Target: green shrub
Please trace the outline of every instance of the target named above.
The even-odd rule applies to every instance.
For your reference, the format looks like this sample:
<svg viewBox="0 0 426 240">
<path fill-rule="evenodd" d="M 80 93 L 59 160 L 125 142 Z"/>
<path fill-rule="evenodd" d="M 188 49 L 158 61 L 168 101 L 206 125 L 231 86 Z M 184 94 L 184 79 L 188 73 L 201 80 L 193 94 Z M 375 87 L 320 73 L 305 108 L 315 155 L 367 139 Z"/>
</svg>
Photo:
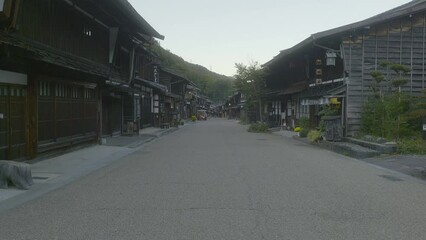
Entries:
<svg viewBox="0 0 426 240">
<path fill-rule="evenodd" d="M 323 117 L 332 116 L 334 116 L 339 115 L 339 111 L 338 106 L 330 105 L 325 105 L 321 111 L 320 110 L 319 115 L 321 118 L 320 122 L 318 127 L 320 132 L 325 132 L 326 130 L 326 125 L 324 120 Z"/>
<path fill-rule="evenodd" d="M 414 138 L 408 139 L 401 139 L 401 140 L 397 142 L 397 152 L 401 154 L 426 154 L 426 142 L 420 138 L 418 137 Z"/>
<path fill-rule="evenodd" d="M 303 129 L 301 127 L 295 127 L 294 132 L 299 132 Z"/>
<path fill-rule="evenodd" d="M 255 124 L 251 124 L 248 129 L 249 132 L 260 133 L 265 133 L 269 132 L 269 130 L 268 126 L 264 123 L 253 123 Z"/>
<path fill-rule="evenodd" d="M 240 119 L 239 124 L 244 125 L 248 125 L 249 123 L 249 122 L 241 120 Z"/>
<path fill-rule="evenodd" d="M 299 123 L 298 125 L 303 129 L 310 129 L 311 127 L 311 123 L 308 117 L 302 117 L 299 119 Z"/>
<path fill-rule="evenodd" d="M 194 115 L 193 116 L 192 114 L 191 119 L 194 123 L 197 119 L 198 118 Z"/>
<path fill-rule="evenodd" d="M 240 121 L 239 123 L 243 125 L 247 125 L 249 124 L 249 120 L 246 113 L 244 112 L 246 111 L 242 111 L 240 115 Z"/>
<path fill-rule="evenodd" d="M 308 117 L 301 117 L 298 123 L 300 127 L 299 131 L 296 131 L 297 127 L 295 129 L 296 132 L 299 132 L 299 136 L 303 138 L 306 138 L 309 132 L 312 128 L 310 120 Z"/>
<path fill-rule="evenodd" d="M 300 131 L 299 135 L 300 137 L 305 138 L 307 137 L 309 132 L 310 132 L 310 129 L 306 128 L 304 128 Z"/>
<path fill-rule="evenodd" d="M 310 131 L 307 135 L 307 136 L 310 142 L 318 142 L 322 139 L 321 132 L 316 130 L 314 130 Z"/>
</svg>

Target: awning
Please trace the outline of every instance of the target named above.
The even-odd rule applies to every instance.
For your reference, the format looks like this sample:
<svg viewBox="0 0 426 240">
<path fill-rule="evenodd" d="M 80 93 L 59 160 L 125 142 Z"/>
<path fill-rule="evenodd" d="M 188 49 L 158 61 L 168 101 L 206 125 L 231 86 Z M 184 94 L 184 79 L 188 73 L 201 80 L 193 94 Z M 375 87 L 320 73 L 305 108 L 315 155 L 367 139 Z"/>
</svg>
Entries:
<svg viewBox="0 0 426 240">
<path fill-rule="evenodd" d="M 157 89 L 163 92 L 167 92 L 168 90 L 166 86 L 158 83 L 155 83 L 155 82 L 143 79 L 137 77 L 136 79 L 135 77 L 135 81 L 139 81 L 142 84 L 149 87 Z"/>
<path fill-rule="evenodd" d="M 187 89 L 190 90 L 195 90 L 199 91 L 200 89 L 194 85 L 189 84 L 188 86 L 187 84 Z"/>
<path fill-rule="evenodd" d="M 179 100 L 183 99 L 182 98 L 182 96 L 168 92 L 167 91 L 165 95 L 172 98 Z"/>
<path fill-rule="evenodd" d="M 137 94 L 138 94 L 141 92 L 129 86 L 127 83 L 114 81 L 110 80 L 106 80 L 105 83 L 105 84 L 107 87 L 101 90 L 105 93 L 112 92 L 130 93 Z"/>
<path fill-rule="evenodd" d="M 301 105 L 303 106 L 320 105 L 326 105 L 330 104 L 330 100 L 327 98 L 320 98 L 316 99 L 304 99 L 301 101 Z"/>
<path fill-rule="evenodd" d="M 301 104 L 302 106 L 319 105 L 340 104 L 339 100 L 337 99 L 341 98 L 345 98 L 345 95 L 343 95 L 344 91 L 338 91 L 337 92 L 337 88 L 333 90 L 336 90 L 335 92 L 331 91 L 329 91 L 327 95 L 324 95 L 320 97 L 314 98 L 306 98 L 301 100 Z M 342 89 L 346 90 L 345 85 L 341 86 L 343 87 L 339 87 L 339 89 L 344 90 Z"/>
<path fill-rule="evenodd" d="M 333 89 L 329 90 L 327 93 L 327 95 L 333 96 L 340 95 L 344 95 L 346 93 L 347 85 L 345 84 L 343 85 L 342 85 Z"/>
<path fill-rule="evenodd" d="M 278 91 L 270 92 L 269 95 L 283 96 L 286 95 L 302 92 L 304 90 L 308 88 L 308 83 L 304 81 L 305 82 L 301 82 L 293 84 L 289 86 L 284 87 L 282 90 Z"/>
<path fill-rule="evenodd" d="M 281 96 L 297 93 L 302 91 L 308 87 L 307 83 L 303 82 L 305 83 L 297 84 L 293 85 L 286 88 L 282 91 L 279 92 L 278 95 Z"/>
</svg>

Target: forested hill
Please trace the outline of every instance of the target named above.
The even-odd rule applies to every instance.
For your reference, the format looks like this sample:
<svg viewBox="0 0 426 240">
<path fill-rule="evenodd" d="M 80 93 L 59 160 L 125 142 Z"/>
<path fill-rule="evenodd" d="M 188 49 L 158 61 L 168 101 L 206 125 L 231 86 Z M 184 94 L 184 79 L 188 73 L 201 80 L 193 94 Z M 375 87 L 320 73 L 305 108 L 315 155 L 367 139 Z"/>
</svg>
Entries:
<svg viewBox="0 0 426 240">
<path fill-rule="evenodd" d="M 201 93 L 205 95 L 211 99 L 215 103 L 221 103 L 228 98 L 228 96 L 232 95 L 233 89 L 233 78 L 215 73 L 200 65 L 194 64 L 187 62 L 182 58 L 163 48 L 158 44 L 154 44 L 151 48 L 159 57 L 160 62 L 162 66 L 175 70 L 181 73 L 194 83 L 201 89 Z"/>
</svg>

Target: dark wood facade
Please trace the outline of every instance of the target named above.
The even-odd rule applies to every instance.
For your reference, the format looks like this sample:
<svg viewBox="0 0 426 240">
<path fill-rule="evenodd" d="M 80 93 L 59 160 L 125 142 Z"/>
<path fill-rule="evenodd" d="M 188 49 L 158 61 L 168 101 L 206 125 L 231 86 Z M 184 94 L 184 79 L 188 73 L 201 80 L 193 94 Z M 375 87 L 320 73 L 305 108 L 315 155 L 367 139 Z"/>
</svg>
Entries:
<svg viewBox="0 0 426 240">
<path fill-rule="evenodd" d="M 58 147 L 74 145 L 84 141 L 96 141 L 98 132 L 98 92 L 95 84 L 73 82 L 69 79 L 62 79 L 45 76 L 37 76 L 34 78 L 37 95 L 37 136 L 38 147 L 37 152 L 44 152 Z"/>
<path fill-rule="evenodd" d="M 28 123 L 28 117 L 25 110 L 27 101 L 27 91 L 25 86 L 13 84 L 0 84 L 0 107 L 1 111 L 0 122 L 0 159 L 12 159 L 25 157 L 26 148 L 26 142 L 28 131 L 27 127 Z"/>
<path fill-rule="evenodd" d="M 24 37 L 44 44 L 56 49 L 103 64 L 108 64 L 109 34 L 109 29 L 93 20 L 82 12 L 76 10 L 75 7 L 62 1 L 52 0 L 45 0 L 42 2 L 34 0 L 24 0 L 22 6 L 17 28 L 20 34 Z M 94 11 L 94 5 L 89 9 L 85 9 L 85 11 Z"/>
<path fill-rule="evenodd" d="M 186 91 L 186 88 L 189 82 L 189 80 L 181 74 L 178 73 L 170 69 L 162 68 L 160 75 L 160 83 L 166 86 L 167 90 L 164 95 L 162 103 L 160 103 L 162 107 L 161 115 L 160 117 L 163 123 L 166 123 L 172 125 L 176 125 L 180 122 L 181 118 L 186 115 L 185 110 L 185 104 L 184 99 Z"/>
<path fill-rule="evenodd" d="M 309 117 L 313 126 L 318 125 L 319 121 L 318 114 L 323 105 L 327 103 L 323 96 L 332 90 L 344 84 L 343 80 L 345 76 L 343 63 L 343 59 L 336 59 L 334 65 L 327 65 L 327 60 L 326 55 L 329 50 L 311 43 L 304 47 L 293 50 L 288 50 L 272 62 L 267 65 L 267 77 L 266 81 L 269 91 L 266 96 L 268 121 L 270 126 L 281 126 L 294 128 L 298 121 L 302 117 Z M 339 44 L 330 46 L 339 49 Z"/>
<path fill-rule="evenodd" d="M 242 93 L 241 92 L 237 92 L 229 98 L 225 104 L 225 116 L 229 119 L 240 119 L 243 112 L 248 115 L 251 115 L 246 117 L 248 117 L 250 122 L 256 122 L 256 114 L 251 114 L 246 111 L 247 110 L 242 108 L 244 108 L 244 97 Z"/>
<path fill-rule="evenodd" d="M 33 158 L 41 153 L 55 149 L 73 146 L 85 142 L 95 142 L 104 134 L 119 134 L 123 132 L 123 127 L 130 117 L 132 121 L 140 114 L 136 111 L 138 102 L 138 91 L 131 87 L 137 67 L 136 53 L 141 45 L 147 42 L 153 37 L 163 39 L 133 8 L 126 0 L 87 1 L 31 0 L 6 0 L 12 7 L 11 14 L 0 20 L 1 29 L 0 34 L 0 155 L 1 159 L 14 159 Z M 132 109 L 125 107 L 131 105 Z"/>
</svg>

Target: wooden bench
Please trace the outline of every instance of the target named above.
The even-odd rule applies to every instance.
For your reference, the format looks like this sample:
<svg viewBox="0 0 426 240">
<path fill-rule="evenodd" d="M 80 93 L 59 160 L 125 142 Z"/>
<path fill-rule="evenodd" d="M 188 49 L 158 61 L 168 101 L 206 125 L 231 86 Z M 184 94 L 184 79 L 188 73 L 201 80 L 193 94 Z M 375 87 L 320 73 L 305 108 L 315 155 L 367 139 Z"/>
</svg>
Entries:
<svg viewBox="0 0 426 240">
<path fill-rule="evenodd" d="M 9 183 L 13 185 L 19 189 L 29 189 L 30 186 L 33 185 L 33 181 L 31 171 L 30 165 L 25 163 L 19 162 L 0 160 L 0 188 L 8 189 Z"/>
<path fill-rule="evenodd" d="M 169 128 L 170 126 L 170 124 L 168 123 L 161 123 L 160 126 L 160 128 L 164 129 L 165 128 Z"/>
</svg>

